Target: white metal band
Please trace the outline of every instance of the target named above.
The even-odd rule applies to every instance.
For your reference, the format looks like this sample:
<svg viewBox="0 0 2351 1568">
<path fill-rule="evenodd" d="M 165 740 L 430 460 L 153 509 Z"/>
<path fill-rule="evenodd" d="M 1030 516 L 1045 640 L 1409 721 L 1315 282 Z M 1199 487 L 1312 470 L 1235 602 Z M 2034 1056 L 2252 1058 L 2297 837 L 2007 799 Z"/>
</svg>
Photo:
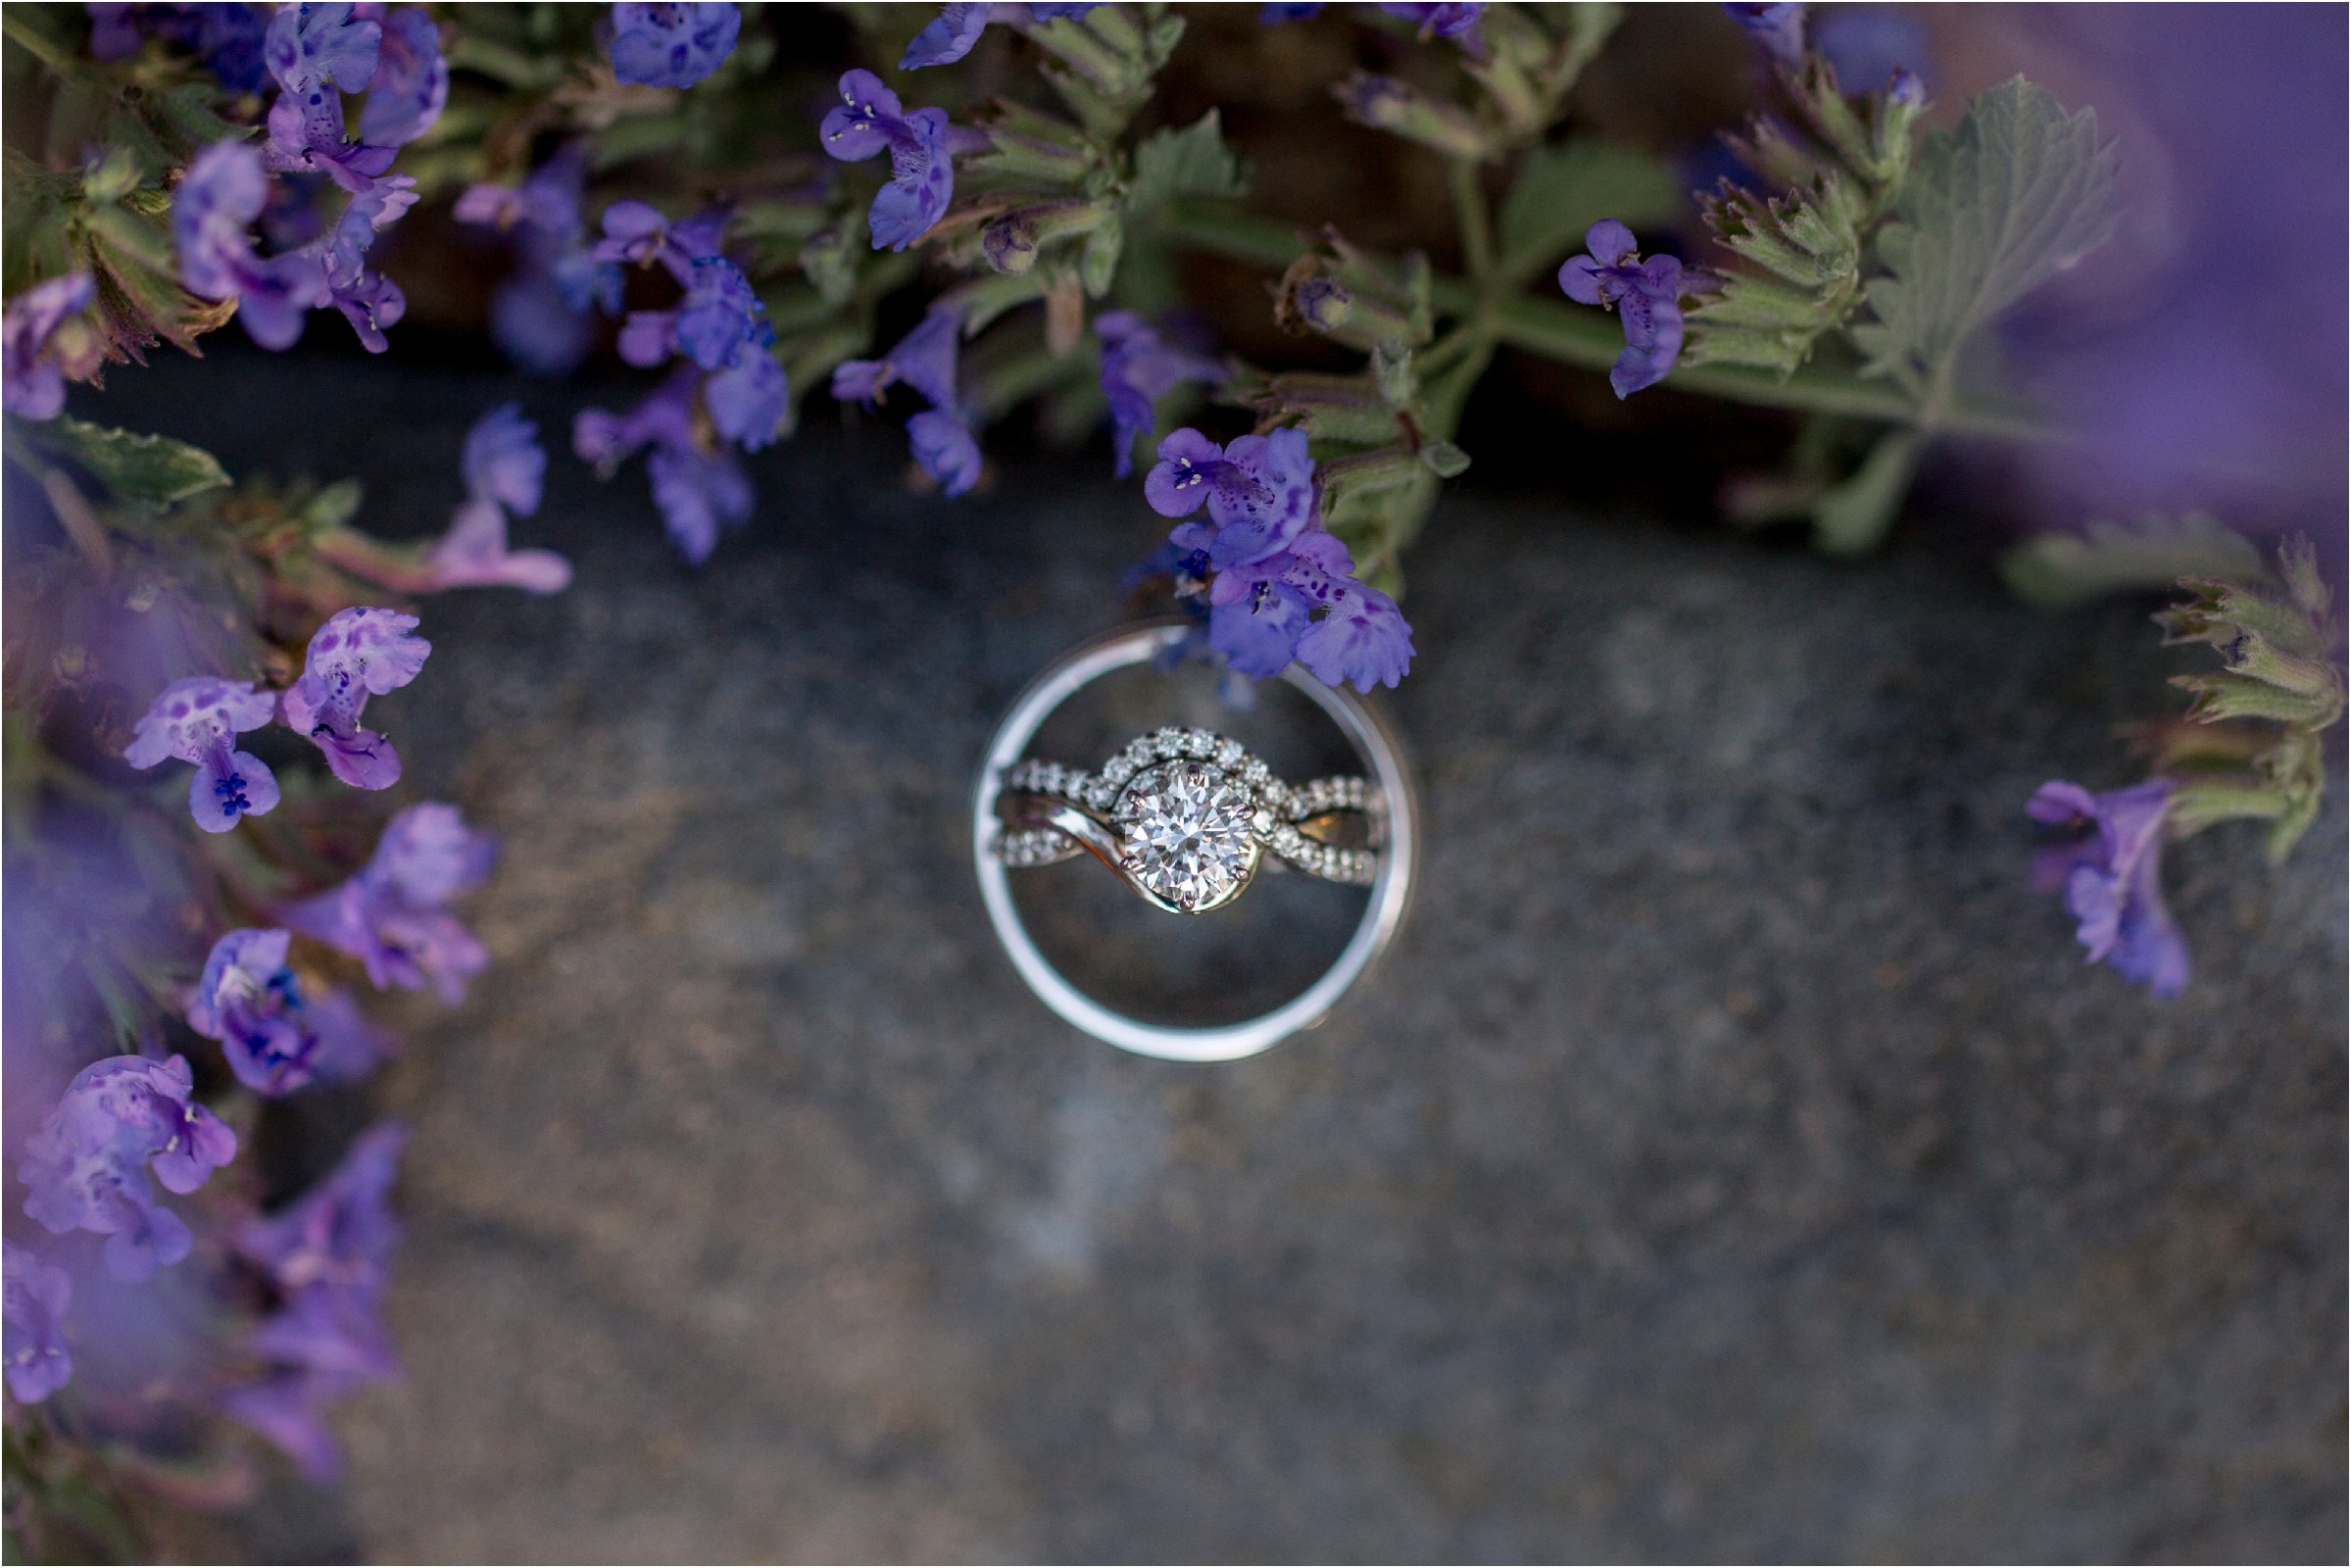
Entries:
<svg viewBox="0 0 2351 1568">
<path fill-rule="evenodd" d="M 1378 713 L 1347 689 L 1326 687 L 1295 663 L 1281 677 L 1309 698 L 1344 733 L 1387 803 L 1386 841 L 1361 919 L 1334 964 L 1295 999 L 1265 1014 L 1231 1025 L 1190 1028 L 1151 1024 L 1115 1011 L 1079 990 L 1047 959 L 1018 915 L 1004 863 L 991 849 L 999 827 L 998 797 L 1004 773 L 1023 759 L 1036 732 L 1070 697 L 1113 671 L 1148 662 L 1189 635 L 1189 623 L 1177 620 L 1116 630 L 1082 645 L 1046 669 L 1018 699 L 994 734 L 975 786 L 972 824 L 974 866 L 992 925 L 1024 981 L 1059 1017 L 1094 1037 L 1131 1052 L 1171 1060 L 1221 1061 L 1250 1056 L 1320 1021 L 1386 950 L 1401 921 L 1411 890 L 1417 856 L 1417 799 L 1399 745 Z"/>
</svg>

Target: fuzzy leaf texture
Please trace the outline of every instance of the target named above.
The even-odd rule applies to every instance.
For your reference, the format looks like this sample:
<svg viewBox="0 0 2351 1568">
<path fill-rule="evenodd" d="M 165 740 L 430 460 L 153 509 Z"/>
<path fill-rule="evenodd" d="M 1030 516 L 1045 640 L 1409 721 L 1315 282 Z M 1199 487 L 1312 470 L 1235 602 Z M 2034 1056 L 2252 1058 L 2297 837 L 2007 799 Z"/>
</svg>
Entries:
<svg viewBox="0 0 2351 1568">
<path fill-rule="evenodd" d="M 2038 536 L 2004 553 L 1999 564 L 2002 577 L 2014 597 L 2041 609 L 2066 609 L 2119 594 L 2173 588 L 2182 577 L 2259 580 L 2268 568 L 2256 547 L 2207 514 L 2191 513 L 2178 516 L 2151 515 L 2131 526 L 2101 520 L 2090 522 L 2082 534 L 2055 532 Z"/>
<path fill-rule="evenodd" d="M 86 469 L 122 500 L 158 509 L 231 482 L 213 454 L 171 438 L 99 426 L 64 415 L 39 426 L 37 440 Z"/>
<path fill-rule="evenodd" d="M 1969 336 L 2053 275 L 2070 268 L 2111 236 L 2116 215 L 2115 161 L 2112 145 L 2101 146 L 2092 110 L 2069 115 L 2048 90 L 2018 77 L 1987 90 L 1975 101 L 1956 134 L 1932 134 L 1921 146 L 1891 220 L 1879 235 L 1878 252 L 1887 273 L 1870 281 L 1865 295 L 1876 319 L 1856 326 L 1851 334 L 1868 359 L 1864 373 L 1889 376 L 1917 395 L 1947 374 Z"/>
<path fill-rule="evenodd" d="M 1218 112 L 1212 109 L 1188 127 L 1160 129 L 1136 147 L 1128 200 L 1130 212 L 1148 212 L 1181 196 L 1231 198 L 1246 193 L 1245 172 L 1223 139 Z"/>
</svg>

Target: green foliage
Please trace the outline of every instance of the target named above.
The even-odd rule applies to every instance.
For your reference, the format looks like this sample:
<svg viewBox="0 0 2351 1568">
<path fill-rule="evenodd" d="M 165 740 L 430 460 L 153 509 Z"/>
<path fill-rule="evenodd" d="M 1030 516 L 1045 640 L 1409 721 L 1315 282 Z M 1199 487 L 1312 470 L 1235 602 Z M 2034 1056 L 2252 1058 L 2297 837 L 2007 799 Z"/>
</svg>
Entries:
<svg viewBox="0 0 2351 1568">
<path fill-rule="evenodd" d="M 2131 527 L 2104 520 L 2090 522 L 2082 534 L 2047 533 L 2015 547 L 2002 556 L 1999 571 L 2011 592 L 2022 601 L 2045 609 L 2065 609 L 2123 593 L 2170 588 L 2185 577 L 2253 580 L 2266 576 L 2267 565 L 2253 545 L 2207 514 L 2191 513 L 2178 516 L 2150 515 Z"/>
<path fill-rule="evenodd" d="M 1533 147 L 1526 154 L 1499 211 L 1497 235 L 1502 272 L 1518 278 L 1556 265 L 1561 256 L 1580 247 L 1587 229 L 1603 218 L 1614 218 L 1639 231 L 1678 216 L 1683 198 L 1681 181 L 1670 164 L 1654 154 L 1580 135 L 1558 144 Z"/>
<path fill-rule="evenodd" d="M 2089 109 L 2069 115 L 2048 90 L 2017 77 L 1979 96 L 1957 132 L 1927 137 L 1877 248 L 1886 273 L 1870 281 L 1866 296 L 1874 319 L 1855 327 L 1853 337 L 1869 359 L 1865 373 L 1890 377 L 1919 397 L 1947 382 L 1967 338 L 2021 298 L 2102 244 L 2112 232 L 2116 212 L 2114 153 L 2099 143 L 2095 116 Z"/>
<path fill-rule="evenodd" d="M 84 468 L 118 499 L 149 508 L 162 508 L 232 482 L 216 458 L 199 448 L 171 438 L 95 425 L 62 415 L 50 420 L 17 426 L 24 437 Z"/>
<path fill-rule="evenodd" d="M 1179 197 L 1237 198 L 1247 193 L 1247 172 L 1224 141 L 1218 111 L 1212 109 L 1189 126 L 1162 128 L 1136 146 L 1127 194 L 1128 211 L 1133 214 L 1149 214 Z"/>
<path fill-rule="evenodd" d="M 1745 365 L 1788 378 L 1810 358 L 1825 335 L 1844 327 L 1859 302 L 1871 241 L 1911 166 L 1914 125 L 1924 104 L 1898 102 L 1883 90 L 1848 101 L 1827 62 L 1811 55 L 1801 72 L 1781 76 L 1804 129 L 1800 136 L 1774 120 L 1756 118 L 1744 137 L 1728 138 L 1735 154 L 1782 195 L 1725 183 L 1700 200 L 1706 220 L 1720 242 L 1745 265 L 1725 272 L 1720 289 L 1690 311 L 1689 364 Z"/>
<path fill-rule="evenodd" d="M 2325 787 L 2323 733 L 2342 717 L 2345 699 L 2343 670 L 2335 659 L 2342 633 L 2309 541 L 2295 538 L 2279 549 L 2278 577 L 2282 593 L 2223 579 L 2190 577 L 2181 582 L 2192 598 L 2156 617 L 2171 643 L 2199 643 L 2216 649 L 2224 664 L 2221 671 L 2174 678 L 2193 698 L 2186 720 L 2161 743 L 2160 760 L 2185 779 L 2175 790 L 2172 817 L 2175 833 L 2183 836 L 2230 818 L 2267 819 L 2272 858 L 2282 858 L 2316 818 Z M 2218 731 L 2210 741 L 2197 733 L 2199 726 Z"/>
</svg>

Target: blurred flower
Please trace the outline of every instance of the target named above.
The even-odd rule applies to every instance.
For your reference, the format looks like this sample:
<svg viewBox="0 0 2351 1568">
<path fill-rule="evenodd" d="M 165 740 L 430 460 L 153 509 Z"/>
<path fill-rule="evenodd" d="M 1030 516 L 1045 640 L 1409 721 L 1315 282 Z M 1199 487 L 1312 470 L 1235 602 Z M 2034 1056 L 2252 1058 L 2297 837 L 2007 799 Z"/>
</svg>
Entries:
<svg viewBox="0 0 2351 1568">
<path fill-rule="evenodd" d="M 264 49 L 265 61 L 271 74 L 285 91 L 298 92 L 324 83 L 355 93 L 367 88 L 377 68 L 382 32 L 381 24 L 373 20 L 354 20 L 354 5 L 346 3 L 303 3 L 280 5 L 268 24 Z"/>
<path fill-rule="evenodd" d="M 148 1171 L 174 1195 L 194 1192 L 236 1152 L 236 1137 L 210 1110 L 191 1102 L 192 1072 L 181 1055 L 160 1062 L 134 1055 L 118 1055 L 90 1064 L 77 1074 L 27 1147 L 17 1172 L 28 1190 L 24 1211 L 55 1234 L 85 1229 L 107 1237 L 103 1257 L 115 1278 L 136 1282 L 186 1256 L 193 1240 L 184 1222 L 160 1202 L 148 1181 Z"/>
<path fill-rule="evenodd" d="M 1081 16 L 1096 8 L 1093 3 L 1040 4 L 948 4 L 909 43 L 899 65 L 901 70 L 912 70 L 954 63 L 964 59 L 989 24 L 1022 25 L 1035 22 Z"/>
<path fill-rule="evenodd" d="M 318 1039 L 307 1016 L 299 985 L 286 960 L 291 936 L 285 929 L 229 931 L 215 944 L 186 1010 L 186 1022 L 198 1033 L 220 1044 L 229 1066 L 240 1081 L 263 1095 L 279 1096 L 306 1085 L 312 1078 Z"/>
<path fill-rule="evenodd" d="M 1396 685 L 1409 667 L 1412 651 L 1410 629 L 1391 597 L 1354 580 L 1352 556 L 1320 523 L 1312 461 L 1304 432 L 1288 426 L 1219 446 L 1189 427 L 1172 432 L 1158 447 L 1159 462 L 1146 477 L 1146 499 L 1162 516 L 1190 517 L 1205 504 L 1209 520 L 1183 522 L 1169 534 L 1171 545 L 1215 573 L 1208 592 L 1208 642 L 1240 674 L 1272 677 L 1296 659 L 1327 684 Z"/>
<path fill-rule="evenodd" d="M 518 272 L 500 286 L 491 304 L 491 332 L 500 348 L 525 368 L 543 374 L 560 373 L 577 365 L 589 347 L 591 314 L 617 315 L 624 285 L 618 263 L 599 260 L 585 243 L 585 225 L 580 207 L 585 175 L 585 153 L 580 143 L 567 144 L 516 188 L 482 182 L 465 189 L 452 211 L 459 221 L 493 226 L 508 233 L 521 262 Z"/>
<path fill-rule="evenodd" d="M 681 366 L 662 385 L 625 416 L 595 409 L 581 411 L 574 421 L 574 453 L 606 474 L 639 451 L 651 446 L 648 466 L 653 492 L 672 542 L 689 563 L 698 564 L 709 557 L 722 528 L 748 519 L 755 499 L 749 480 L 725 449 L 708 450 L 696 436 L 693 404 L 701 373 L 691 366 Z"/>
<path fill-rule="evenodd" d="M 1434 35 L 1451 38 L 1473 54 L 1483 54 L 1484 42 L 1479 26 L 1486 5 L 1477 0 L 1467 3 L 1381 3 L 1380 11 L 1416 23 L 1423 41 Z"/>
<path fill-rule="evenodd" d="M 1724 6 L 1764 51 L 1774 64 L 1793 71 L 1801 66 L 1805 46 L 1805 24 L 1807 6 L 1800 3 L 1734 4 Z"/>
<path fill-rule="evenodd" d="M 242 816 L 265 814 L 278 803 L 281 794 L 270 768 L 251 754 L 235 749 L 234 735 L 267 726 L 276 714 L 276 694 L 256 689 L 252 683 L 194 676 L 174 682 L 157 696 L 137 724 L 122 758 L 134 767 L 148 770 L 170 757 L 197 765 L 189 784 L 189 808 L 199 826 L 214 834 L 231 829 Z"/>
<path fill-rule="evenodd" d="M 633 199 L 609 203 L 601 220 L 603 237 L 592 251 L 597 262 L 614 264 L 625 262 L 641 266 L 662 265 L 681 286 L 692 287 L 696 263 L 720 256 L 719 246 L 728 215 L 725 208 L 710 208 L 672 223 L 651 204 Z"/>
<path fill-rule="evenodd" d="M 400 778 L 401 762 L 388 738 L 358 723 L 369 697 L 405 686 L 416 676 L 430 652 L 430 643 L 413 634 L 418 617 L 380 608 L 355 607 L 335 612 L 313 636 L 307 648 L 304 672 L 281 696 L 285 723 L 318 744 L 335 776 L 353 787 L 371 790 L 389 787 Z"/>
<path fill-rule="evenodd" d="M 1868 89 L 1883 83 L 1892 92 L 1924 101 L 1924 76 L 1931 74 L 1930 39 L 1924 23 L 1904 9 L 1861 4 L 1839 4 L 1824 7 L 1812 21 L 1813 47 L 1834 69 L 1847 91 Z"/>
<path fill-rule="evenodd" d="M 467 496 L 455 513 L 448 531 L 426 548 L 419 567 L 413 577 L 385 573 L 385 580 L 423 591 L 474 586 L 512 586 L 542 594 L 558 592 L 569 583 L 572 568 L 562 556 L 547 550 L 511 551 L 508 542 L 509 513 L 526 517 L 537 511 L 547 460 L 534 424 L 511 402 L 488 409 L 468 432 L 461 461 Z"/>
<path fill-rule="evenodd" d="M 76 344 L 71 354 L 53 340 L 62 325 L 88 307 L 96 292 L 89 272 L 73 272 L 38 285 L 18 296 L 0 318 L 0 352 L 5 355 L 4 369 L 0 369 L 0 398 L 7 412 L 28 419 L 46 420 L 63 411 L 66 379 L 84 378 L 97 368 L 98 355 L 93 341 L 85 351 Z"/>
<path fill-rule="evenodd" d="M 389 821 L 367 865 L 343 885 L 276 911 L 289 926 L 362 960 L 372 984 L 417 990 L 430 984 L 450 1004 L 462 1000 L 468 981 L 488 964 L 487 951 L 445 907 L 450 901 L 475 888 L 486 877 L 497 854 L 494 838 L 466 827 L 457 807 L 430 802 L 405 808 Z"/>
<path fill-rule="evenodd" d="M 361 118 L 361 136 L 366 142 L 398 147 L 416 139 L 435 123 L 447 102 L 450 70 L 441 52 L 438 29 L 427 7 L 410 4 L 385 11 L 379 62 L 367 87 Z"/>
<path fill-rule="evenodd" d="M 872 410 L 892 384 L 903 383 L 925 399 L 932 409 L 909 417 L 906 427 L 915 461 L 953 497 L 966 493 L 978 479 L 982 458 L 956 395 L 960 315 L 951 308 L 933 308 L 920 322 L 879 360 L 849 360 L 834 369 L 831 392 L 838 401 L 855 401 Z"/>
<path fill-rule="evenodd" d="M 321 1082 L 344 1083 L 364 1078 L 401 1050 L 398 1038 L 369 1019 L 347 991 L 331 988 L 306 997 L 306 1016 L 316 1035 L 317 1047 L 312 1061 L 315 1077 Z"/>
<path fill-rule="evenodd" d="M 739 7 L 731 3 L 628 3 L 612 5 L 611 56 L 616 77 L 622 82 L 687 89 L 709 76 L 724 62 L 737 43 L 741 23 Z"/>
<path fill-rule="evenodd" d="M 44 1263 L 33 1251 L 13 1242 L 0 1242 L 0 1297 L 4 1297 L 6 1383 L 14 1398 L 28 1403 L 40 1402 L 70 1381 L 73 1361 L 63 1341 L 62 1320 L 72 1298 L 71 1279 L 64 1270 Z"/>
<path fill-rule="evenodd" d="M 366 1385 L 395 1379 L 400 1369 L 380 1317 L 388 1265 L 400 1233 L 388 1201 L 407 1133 L 398 1123 L 384 1123 L 360 1137 L 337 1169 L 292 1204 L 244 1228 L 237 1241 L 238 1253 L 259 1268 L 279 1294 L 280 1306 L 252 1333 L 248 1348 L 277 1367 L 260 1383 L 230 1392 L 223 1408 L 284 1449 L 313 1481 L 330 1480 L 339 1467 L 339 1449 L 322 1417 L 322 1406 Z"/>
<path fill-rule="evenodd" d="M 108 62 L 135 55 L 147 36 L 157 37 L 196 52 L 225 87 L 236 92 L 259 92 L 269 78 L 263 51 L 266 31 L 273 7 L 245 4 L 91 4 L 86 7 L 91 23 L 90 47 L 93 57 Z"/>
<path fill-rule="evenodd" d="M 893 163 L 893 179 L 876 194 L 868 214 L 872 248 L 902 250 L 928 230 L 945 213 L 953 195 L 953 165 L 946 143 L 950 123 L 945 110 L 930 107 L 904 114 L 900 99 L 871 73 L 854 69 L 838 80 L 844 106 L 828 112 L 819 128 L 825 153 L 840 161 L 860 161 L 887 150 Z"/>
<path fill-rule="evenodd" d="M 1610 371 L 1610 382 L 1620 400 L 1663 379 L 1672 368 L 1683 343 L 1684 323 L 1679 298 L 1685 287 L 1681 262 L 1671 256 L 1658 256 L 1641 263 L 1630 228 L 1613 219 L 1594 223 L 1586 236 L 1590 254 L 1571 258 L 1558 270 L 1558 285 L 1575 302 L 1616 310 L 1628 344 Z"/>
<path fill-rule="evenodd" d="M 1101 384 L 1113 419 L 1114 478 L 1124 479 L 1131 473 L 1133 442 L 1153 430 L 1156 400 L 1186 381 L 1222 381 L 1225 368 L 1213 360 L 1168 345 L 1155 327 L 1134 312 L 1107 312 L 1096 318 L 1095 329 L 1102 342 Z"/>
<path fill-rule="evenodd" d="M 324 272 L 296 252 L 264 260 L 254 251 L 248 229 L 268 201 L 268 183 L 260 156 L 247 146 L 224 141 L 202 152 L 189 167 L 172 200 L 172 224 L 182 285 L 203 299 L 238 301 L 238 318 L 254 341 L 266 349 L 284 350 L 300 338 L 308 310 L 326 303 Z"/>
<path fill-rule="evenodd" d="M 2180 994 L 2188 979 L 2189 961 L 2184 943 L 2164 903 L 2159 878 L 2160 851 L 2172 791 L 2168 781 L 2154 780 L 2132 788 L 2096 795 L 2066 781 L 2042 785 L 2027 805 L 2027 813 L 2038 823 L 2088 830 L 2076 842 L 2044 848 L 2035 858 L 2033 882 L 2041 891 L 2064 891 L 2067 906 L 2080 922 L 2078 936 L 2091 962 L 2105 960 L 2160 998 Z"/>
</svg>

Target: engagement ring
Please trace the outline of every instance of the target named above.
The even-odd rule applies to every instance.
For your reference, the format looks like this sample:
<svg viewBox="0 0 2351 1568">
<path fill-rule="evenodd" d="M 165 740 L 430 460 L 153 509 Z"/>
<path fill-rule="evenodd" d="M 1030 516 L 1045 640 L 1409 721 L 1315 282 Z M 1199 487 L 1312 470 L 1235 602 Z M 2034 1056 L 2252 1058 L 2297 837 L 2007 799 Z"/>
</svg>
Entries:
<svg viewBox="0 0 2351 1568">
<path fill-rule="evenodd" d="M 1140 1054 L 1181 1060 L 1230 1060 L 1254 1054 L 1319 1021 L 1385 951 L 1401 921 L 1413 876 L 1417 848 L 1414 794 L 1399 745 L 1376 710 L 1349 690 L 1325 686 L 1295 664 L 1278 677 L 1308 698 L 1355 753 L 1360 770 L 1292 782 L 1281 777 L 1240 740 L 1198 727 L 1168 726 L 1137 738 L 1091 771 L 1028 755 L 1036 733 L 1071 697 L 1113 672 L 1161 661 L 1193 635 L 1190 626 L 1175 621 L 1115 632 L 1076 649 L 1039 676 L 1000 725 L 983 761 L 973 801 L 973 858 L 991 922 L 1023 980 L 1063 1019 L 1101 1040 Z M 1232 905 L 1262 869 L 1295 870 L 1336 885 L 1327 897 L 1364 899 L 1354 930 L 1329 967 L 1288 1003 L 1238 1023 L 1187 1028 L 1131 1017 L 1080 990 L 1046 957 L 1022 918 L 1008 873 L 1092 855 L 1157 910 L 1201 916 Z"/>
<path fill-rule="evenodd" d="M 999 804 L 1003 824 L 991 843 L 997 858 L 1013 868 L 1047 864 L 1091 852 L 1154 906 L 1175 913 L 1204 913 L 1226 906 L 1267 862 L 1344 884 L 1368 886 L 1375 882 L 1385 831 L 1385 803 L 1377 785 L 1357 776 L 1329 777 L 1289 786 L 1236 740 L 1201 729 L 1167 727 L 1136 740 L 1092 773 L 1034 759 L 1015 763 L 1003 777 Z"/>
</svg>

